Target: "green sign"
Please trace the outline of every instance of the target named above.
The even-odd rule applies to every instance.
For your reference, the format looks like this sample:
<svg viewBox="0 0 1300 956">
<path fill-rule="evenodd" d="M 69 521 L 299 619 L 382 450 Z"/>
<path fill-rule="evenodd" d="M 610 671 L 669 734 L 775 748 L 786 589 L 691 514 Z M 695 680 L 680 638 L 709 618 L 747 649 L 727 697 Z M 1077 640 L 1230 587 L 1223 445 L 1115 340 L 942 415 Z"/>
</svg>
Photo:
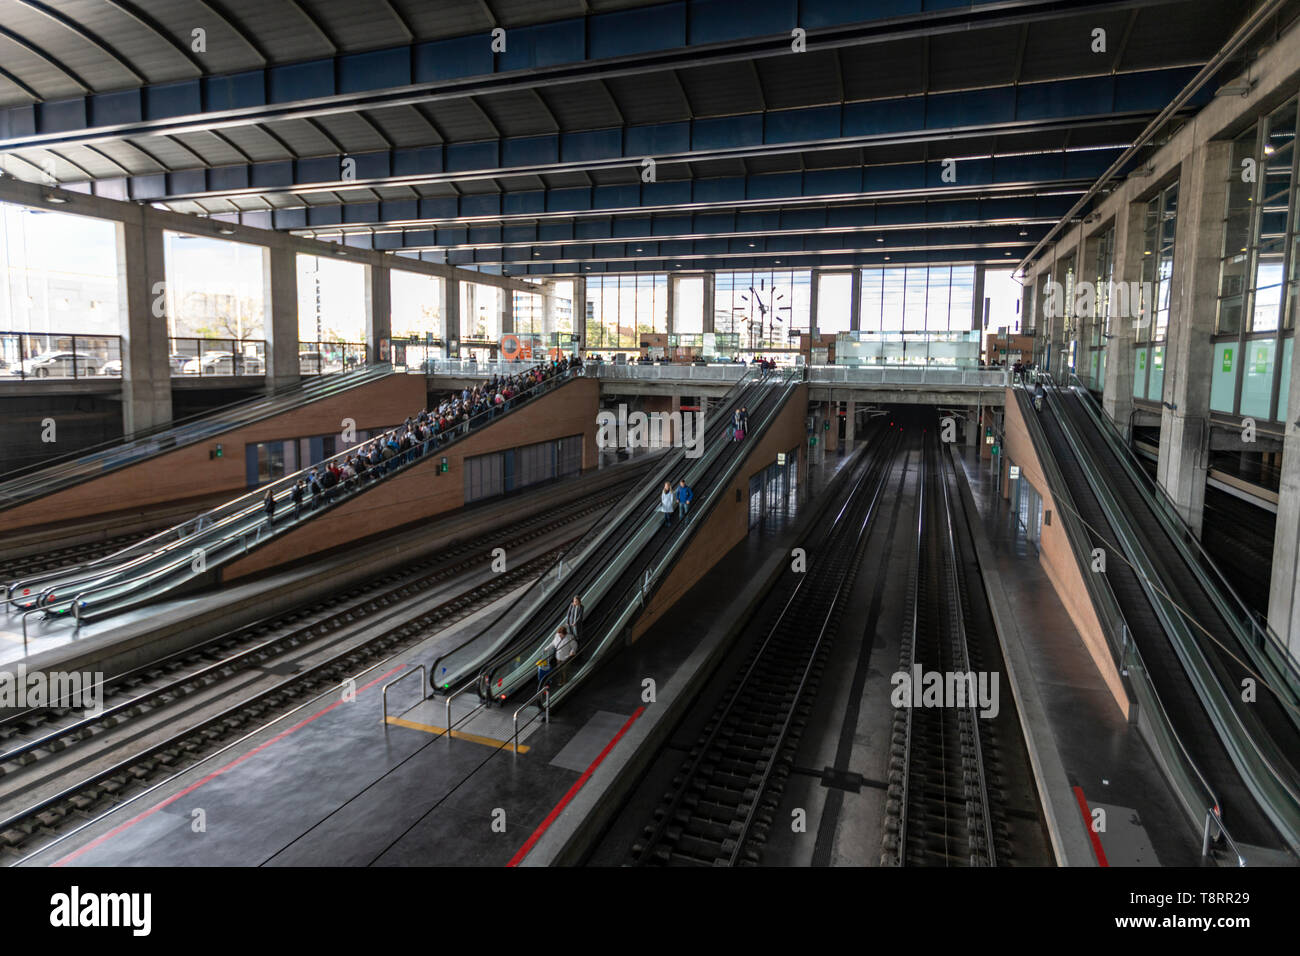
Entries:
<svg viewBox="0 0 1300 956">
<path fill-rule="evenodd" d="M 999 455 L 1000 451 L 1000 445 L 994 444 L 991 449 L 991 453 L 995 456 Z"/>
<path fill-rule="evenodd" d="M 1268 349 L 1257 349 L 1256 355 L 1255 370 L 1257 374 L 1262 374 L 1267 371 L 1268 357 Z"/>
<path fill-rule="evenodd" d="M 1233 349 L 1229 348 L 1225 348 L 1223 353 L 1222 366 L 1222 372 L 1231 372 L 1233 367 Z"/>
<path fill-rule="evenodd" d="M 442 474 L 448 472 L 449 468 L 448 461 L 447 457 L 442 457 L 440 461 L 440 465 L 439 470 Z"/>
<path fill-rule="evenodd" d="M 1138 352 L 1138 366 L 1139 370 L 1144 370 L 1146 366 L 1146 351 Z"/>
</svg>

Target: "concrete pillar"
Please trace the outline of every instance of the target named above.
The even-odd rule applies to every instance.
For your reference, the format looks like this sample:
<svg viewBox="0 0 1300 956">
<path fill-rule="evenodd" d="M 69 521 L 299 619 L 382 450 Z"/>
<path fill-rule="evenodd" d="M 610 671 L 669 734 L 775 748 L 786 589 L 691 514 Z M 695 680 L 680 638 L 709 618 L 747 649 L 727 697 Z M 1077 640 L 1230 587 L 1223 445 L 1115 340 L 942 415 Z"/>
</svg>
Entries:
<svg viewBox="0 0 1300 956">
<path fill-rule="evenodd" d="M 127 435 L 164 425 L 172 419 L 168 326 L 165 310 L 165 271 L 163 230 L 150 225 L 150 218 L 146 213 L 141 224 L 117 222 L 117 259 L 119 287 L 124 293 L 120 300 L 123 368 L 122 387 L 123 432 Z"/>
<path fill-rule="evenodd" d="M 499 292 L 498 300 L 500 304 L 500 323 L 502 335 L 515 332 L 514 323 L 514 292 L 509 289 L 502 288 Z"/>
<path fill-rule="evenodd" d="M 441 311 L 443 318 L 444 329 L 443 336 L 448 357 L 453 359 L 458 356 L 461 336 L 460 321 L 460 284 L 458 279 L 447 278 L 442 281 L 442 294 Z"/>
<path fill-rule="evenodd" d="M 555 285 L 554 281 L 548 280 L 541 284 L 539 291 L 542 297 L 542 324 L 541 333 L 544 345 L 549 349 L 552 333 L 556 333 L 556 308 Z"/>
<path fill-rule="evenodd" d="M 825 404 L 825 416 L 830 425 L 829 429 L 823 429 L 822 434 L 824 438 L 827 452 L 835 452 L 839 450 L 838 419 L 838 402 L 831 402 Z"/>
<path fill-rule="evenodd" d="M 1106 343 L 1106 364 L 1103 389 L 1103 409 L 1123 435 L 1128 436 L 1133 407 L 1133 381 L 1135 362 L 1137 304 L 1132 305 L 1132 315 L 1115 315 L 1116 303 L 1112 301 L 1109 338 Z M 1115 217 L 1115 247 L 1114 284 L 1140 282 L 1143 256 L 1143 230 L 1145 207 L 1143 203 L 1126 202 Z M 1217 276 L 1217 265 L 1213 272 Z"/>
<path fill-rule="evenodd" d="M 579 276 L 573 279 L 573 297 L 572 301 L 573 315 L 573 324 L 574 332 L 577 337 L 580 351 L 587 347 L 587 328 L 586 305 L 587 301 L 585 280 Z"/>
<path fill-rule="evenodd" d="M 860 330 L 862 284 L 862 269 L 854 268 L 851 273 L 850 318 L 849 331 L 856 331 Z"/>
<path fill-rule="evenodd" d="M 980 409 L 977 407 L 970 407 L 967 411 L 967 416 L 965 432 L 966 444 L 968 448 L 977 448 L 979 443 L 981 433 L 980 414 Z"/>
<path fill-rule="evenodd" d="M 810 343 L 815 344 L 819 333 L 818 328 L 819 289 L 820 270 L 813 270 L 811 275 L 810 286 L 809 312 L 810 316 L 809 325 Z"/>
<path fill-rule="evenodd" d="M 985 266 L 977 266 L 975 272 L 972 304 L 971 329 L 979 331 L 982 339 L 984 333 L 983 324 L 985 301 Z"/>
<path fill-rule="evenodd" d="M 1291 364 L 1288 404 L 1285 419 L 1283 448 L 1268 608 L 1268 622 L 1293 656 L 1300 658 L 1300 361 Z"/>
<path fill-rule="evenodd" d="M 299 350 L 299 323 L 297 289 L 297 257 L 294 251 L 286 246 L 263 247 L 264 313 L 264 330 L 267 341 L 267 385 L 273 391 L 298 382 L 300 375 Z"/>
<path fill-rule="evenodd" d="M 702 302 L 703 302 L 702 331 L 706 333 L 716 332 L 715 323 L 715 273 L 709 272 L 704 275 Z"/>
<path fill-rule="evenodd" d="M 856 428 L 856 418 L 857 410 L 855 401 L 848 401 L 846 404 L 846 421 L 845 448 L 846 452 L 852 452 L 854 447 Z"/>
<path fill-rule="evenodd" d="M 1219 261 L 1222 249 L 1230 142 L 1214 141 L 1198 147 L 1182 164 L 1170 300 L 1170 317 L 1165 346 L 1162 419 L 1157 477 L 1192 530 L 1199 536 L 1202 522 L 1208 464 L 1210 391 Z"/>
<path fill-rule="evenodd" d="M 670 334 L 675 333 L 675 293 L 677 278 L 670 274 L 667 280 L 666 323 L 665 331 Z"/>
<path fill-rule="evenodd" d="M 390 270 L 387 265 L 372 265 L 366 267 L 367 296 L 366 301 L 366 333 L 368 357 L 371 362 L 391 361 L 389 344 L 391 339 L 391 299 Z"/>
</svg>

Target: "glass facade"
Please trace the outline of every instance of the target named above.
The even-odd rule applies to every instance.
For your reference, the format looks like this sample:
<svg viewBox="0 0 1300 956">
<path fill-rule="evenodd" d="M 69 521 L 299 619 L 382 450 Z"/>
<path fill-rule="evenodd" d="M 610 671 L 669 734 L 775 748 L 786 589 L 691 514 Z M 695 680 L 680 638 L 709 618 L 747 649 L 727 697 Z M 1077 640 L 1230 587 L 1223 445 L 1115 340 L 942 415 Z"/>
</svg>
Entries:
<svg viewBox="0 0 1300 956">
<path fill-rule="evenodd" d="M 599 351 L 634 351 L 639 349 L 642 333 L 667 333 L 668 278 L 666 274 L 614 275 L 588 277 L 586 281 L 587 304 L 586 349 Z"/>
<path fill-rule="evenodd" d="M 168 231 L 164 233 L 166 312 L 169 335 L 178 338 L 253 340 L 264 340 L 264 250 L 258 246 Z"/>
<path fill-rule="evenodd" d="M 1113 225 L 1088 240 L 1088 277 L 1092 283 L 1093 293 L 1079 317 L 1081 349 L 1080 362 L 1076 372 L 1090 388 L 1100 391 L 1104 385 L 1107 340 L 1111 333 L 1111 306 L 1112 284 L 1114 279 L 1115 231 Z"/>
<path fill-rule="evenodd" d="M 977 328 L 973 305 L 975 266 L 909 266 L 894 268 L 871 267 L 862 270 L 862 289 L 858 328 L 864 332 L 966 332 Z"/>
<path fill-rule="evenodd" d="M 715 277 L 715 309 L 714 332 L 737 335 L 741 352 L 797 350 L 799 333 L 808 333 L 811 314 L 811 271 L 762 271 L 758 272 L 718 272 Z"/>
<path fill-rule="evenodd" d="M 38 332 L 116 335 L 121 333 L 116 227 L 111 222 L 0 202 L 0 332 Z"/>
<path fill-rule="evenodd" d="M 1297 295 L 1296 259 L 1300 252 L 1300 238 L 1296 224 L 1297 176 L 1295 141 L 1298 99 L 1292 98 L 1234 139 L 1230 153 L 1211 390 L 1211 410 L 1277 421 L 1285 418 Z"/>
<path fill-rule="evenodd" d="M 1158 402 L 1162 397 L 1165 346 L 1170 312 L 1170 298 L 1176 230 L 1179 184 L 1175 181 L 1162 189 L 1146 203 L 1143 231 L 1141 280 L 1143 299 L 1137 326 L 1133 392 L 1135 398 Z M 1146 300 L 1149 288 L 1151 301 Z"/>
<path fill-rule="evenodd" d="M 703 332 L 704 305 L 704 290 L 705 276 L 685 276 L 674 279 L 673 322 L 673 333 L 698 335 Z"/>
<path fill-rule="evenodd" d="M 364 265 L 342 261 L 330 257 L 299 254 L 297 258 L 299 317 L 299 338 L 301 342 L 321 343 L 332 342 L 362 343 L 366 341 L 366 271 Z"/>
<path fill-rule="evenodd" d="M 830 334 L 850 331 L 853 308 L 852 297 L 852 273 L 823 273 L 818 275 L 817 331 L 822 334 Z"/>
</svg>

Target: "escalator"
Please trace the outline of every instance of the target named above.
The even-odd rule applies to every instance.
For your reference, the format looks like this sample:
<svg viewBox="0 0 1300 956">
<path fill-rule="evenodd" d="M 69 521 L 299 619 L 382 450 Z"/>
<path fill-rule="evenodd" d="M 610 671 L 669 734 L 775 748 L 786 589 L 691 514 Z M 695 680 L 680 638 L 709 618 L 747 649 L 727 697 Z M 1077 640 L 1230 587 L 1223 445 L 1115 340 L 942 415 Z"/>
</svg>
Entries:
<svg viewBox="0 0 1300 956">
<path fill-rule="evenodd" d="M 802 380 L 798 372 L 767 375 L 752 369 L 727 393 L 706 422 L 703 456 L 693 461 L 674 451 L 648 481 L 627 496 L 581 541 L 506 612 L 514 618 L 507 624 L 500 618 L 465 643 L 435 661 L 431 674 L 435 691 L 453 696 L 473 686 L 481 699 L 499 704 L 517 694 L 536 691 L 537 661 L 547 658 L 553 633 L 574 594 L 582 595 L 585 608 L 577 655 L 560 667 L 564 686 L 557 686 L 549 701 L 556 704 L 596 668 L 621 635 L 733 479 L 736 471 Z M 684 477 L 696 496 L 687 518 L 665 529 L 658 508 L 659 490 L 666 480 L 675 487 L 678 479 Z M 732 410 L 742 406 L 748 409 L 751 429 L 742 443 L 730 441 Z"/>
<path fill-rule="evenodd" d="M 0 512 L 155 457 L 272 416 L 279 415 L 380 379 L 392 374 L 391 364 L 363 366 L 354 371 L 304 380 L 272 394 L 248 399 L 111 442 L 0 475 Z"/>
<path fill-rule="evenodd" d="M 101 619 L 173 594 L 209 585 L 214 581 L 216 568 L 285 533 L 330 512 L 335 507 L 381 485 L 456 443 L 581 376 L 575 373 L 552 376 L 530 386 L 511 399 L 504 410 L 489 410 L 429 440 L 426 444 L 369 470 L 367 476 L 327 491 L 318 506 L 295 516 L 291 496 L 294 486 L 310 472 L 342 461 L 354 452 L 348 450 L 300 471 L 283 477 L 198 516 L 99 559 L 7 584 L 5 596 L 11 610 L 25 616 L 39 612 L 48 617 L 71 617 L 79 622 Z M 268 491 L 273 495 L 279 520 L 268 522 L 264 502 Z"/>
<path fill-rule="evenodd" d="M 1050 388 L 1042 412 L 1035 412 L 1023 389 L 1016 392 L 1022 415 L 1038 422 L 1066 493 L 1058 496 L 1058 506 L 1074 509 L 1092 548 L 1108 555 L 1104 577 L 1122 616 L 1126 639 L 1136 643 L 1147 674 L 1187 756 L 1217 799 L 1223 823 L 1243 843 L 1272 848 L 1300 847 L 1300 791 L 1295 761 L 1300 752 L 1292 684 L 1255 648 L 1246 648 L 1200 577 L 1187 565 L 1186 552 L 1165 529 L 1135 463 L 1123 461 L 1118 440 L 1106 433 L 1085 404 L 1093 400 L 1076 389 Z M 1263 676 L 1255 703 L 1242 702 L 1242 678 L 1251 674 L 1245 663 L 1252 661 Z"/>
</svg>

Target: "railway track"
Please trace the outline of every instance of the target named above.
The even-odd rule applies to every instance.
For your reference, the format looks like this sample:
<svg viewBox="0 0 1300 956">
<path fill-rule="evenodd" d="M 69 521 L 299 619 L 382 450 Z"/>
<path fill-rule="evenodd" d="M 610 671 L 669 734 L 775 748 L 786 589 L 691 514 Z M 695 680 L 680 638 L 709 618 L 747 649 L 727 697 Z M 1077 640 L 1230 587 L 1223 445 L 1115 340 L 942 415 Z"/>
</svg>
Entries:
<svg viewBox="0 0 1300 956">
<path fill-rule="evenodd" d="M 888 798 L 881 865 L 914 866 L 995 866 L 999 859 L 977 701 L 967 698 L 961 701 L 945 699 L 933 706 L 901 706 L 895 711 Z M 900 645 L 899 672 L 908 675 L 926 673 L 974 675 L 979 667 L 966 633 L 968 595 L 957 562 L 958 544 L 944 454 L 929 434 L 922 449 L 925 460 L 918 488 L 915 566 L 909 580 L 904 632 Z"/>
<path fill-rule="evenodd" d="M 879 452 L 860 465 L 851 489 L 813 563 L 794 590 L 775 621 L 734 678 L 639 839 L 633 846 L 628 862 L 633 865 L 759 865 L 810 709 L 820 683 L 827 655 L 840 630 L 843 613 L 861 565 L 861 556 L 899 438 L 892 431 Z"/>
<path fill-rule="evenodd" d="M 0 855 L 25 854 L 56 836 L 68 822 L 95 815 L 203 757 L 217 747 L 349 676 L 410 646 L 482 608 L 546 570 L 573 540 L 567 537 L 509 571 L 494 575 L 465 591 L 422 601 L 419 596 L 487 563 L 481 544 L 474 541 L 323 602 L 218 638 L 115 681 L 102 713 L 84 718 L 64 708 L 29 713 L 0 727 L 7 734 L 0 757 L 6 819 L 0 822 Z M 504 547 L 518 551 L 600 510 L 621 496 L 621 485 L 551 510 L 519 525 Z"/>
<path fill-rule="evenodd" d="M 18 580 L 77 564 L 90 561 L 126 548 L 132 544 L 160 530 L 155 529 L 116 536 L 107 539 L 62 547 L 0 561 L 0 583 Z"/>
</svg>

